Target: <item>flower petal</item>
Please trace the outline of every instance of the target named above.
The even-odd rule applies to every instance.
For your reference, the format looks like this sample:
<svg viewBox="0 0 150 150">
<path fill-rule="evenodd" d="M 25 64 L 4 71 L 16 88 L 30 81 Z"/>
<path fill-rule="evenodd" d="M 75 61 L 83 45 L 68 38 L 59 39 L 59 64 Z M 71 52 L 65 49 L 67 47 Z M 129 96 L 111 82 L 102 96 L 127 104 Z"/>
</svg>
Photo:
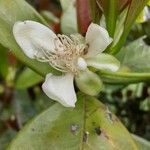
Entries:
<svg viewBox="0 0 150 150">
<path fill-rule="evenodd" d="M 103 28 L 96 24 L 93 23 L 92 22 L 88 28 L 86 35 L 86 42 L 88 45 L 89 46 L 88 51 L 86 55 L 86 57 L 91 57 L 96 55 L 100 53 L 106 49 L 108 45 L 112 42 L 112 38 L 110 38 L 108 33 L 106 29 Z"/>
<path fill-rule="evenodd" d="M 80 90 L 85 93 L 89 95 L 93 95 L 92 96 L 96 95 L 102 90 L 103 86 L 103 84 L 101 80 L 98 75 L 88 70 L 84 71 L 83 71 L 79 73 L 80 74 L 76 76 L 75 79 L 77 85 Z"/>
<path fill-rule="evenodd" d="M 74 76 L 73 75 L 68 73 L 68 74 L 61 76 L 55 76 L 50 73 L 51 74 L 47 74 L 46 79 L 42 86 L 43 91 L 45 92 L 48 97 L 55 100 L 56 101 L 57 101 L 63 105 L 67 107 L 75 107 L 75 103 L 77 99 L 76 96 L 74 88 L 73 81 Z"/>
<path fill-rule="evenodd" d="M 14 23 L 13 32 L 14 36 L 18 44 L 22 49 L 23 51 L 28 57 L 33 59 L 36 53 L 42 53 L 42 50 L 50 51 L 54 52 L 55 50 L 55 48 L 54 39 L 58 39 L 54 32 L 52 30 L 45 26 L 37 22 L 26 20 L 28 21 L 20 22 L 22 21 Z M 58 45 L 61 44 L 59 40 L 57 40 Z"/>
<path fill-rule="evenodd" d="M 112 71 L 114 72 L 118 70 L 120 66 L 120 62 L 113 56 L 108 54 L 101 53 L 94 57 L 88 58 L 86 60 L 88 66 L 91 66 L 97 69 L 104 70 Z"/>
</svg>

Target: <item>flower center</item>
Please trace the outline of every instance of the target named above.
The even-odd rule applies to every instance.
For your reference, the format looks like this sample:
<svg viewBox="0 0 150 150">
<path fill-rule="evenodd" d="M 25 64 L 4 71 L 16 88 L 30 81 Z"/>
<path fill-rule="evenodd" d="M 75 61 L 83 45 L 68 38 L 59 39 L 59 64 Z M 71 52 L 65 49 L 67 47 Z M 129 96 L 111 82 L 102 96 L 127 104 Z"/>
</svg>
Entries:
<svg viewBox="0 0 150 150">
<path fill-rule="evenodd" d="M 74 74 L 78 74 L 79 71 L 82 70 L 86 69 L 87 65 L 85 61 L 82 57 L 84 56 L 87 51 L 87 47 L 89 46 L 80 40 L 82 39 L 77 36 L 79 35 L 72 35 L 68 36 L 64 35 L 58 35 L 57 38 L 54 39 L 55 51 L 45 50 L 40 44 L 41 50 L 39 51 L 35 54 L 35 58 L 39 61 L 45 62 L 49 62 L 50 65 L 56 69 L 62 72 L 70 72 Z M 39 45 L 38 46 L 39 48 Z"/>
</svg>

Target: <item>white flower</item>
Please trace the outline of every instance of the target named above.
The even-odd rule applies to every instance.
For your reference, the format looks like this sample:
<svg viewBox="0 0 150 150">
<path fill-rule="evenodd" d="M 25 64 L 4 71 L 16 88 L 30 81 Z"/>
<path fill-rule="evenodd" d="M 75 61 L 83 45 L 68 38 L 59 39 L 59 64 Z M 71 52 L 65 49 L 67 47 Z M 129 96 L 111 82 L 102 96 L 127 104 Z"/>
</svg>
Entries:
<svg viewBox="0 0 150 150">
<path fill-rule="evenodd" d="M 98 94 L 101 89 L 102 83 L 99 77 L 94 73 L 88 70 L 87 66 L 94 67 L 98 69 L 104 69 L 113 71 L 117 71 L 119 67 L 119 63 L 113 56 L 106 54 L 101 54 L 111 42 L 113 40 L 109 36 L 107 31 L 103 28 L 98 25 L 91 23 L 87 31 L 85 38 L 78 34 L 74 34 L 69 36 L 63 35 L 56 35 L 52 30 L 45 26 L 37 22 L 31 21 L 25 21 L 23 22 L 16 22 L 13 28 L 13 33 L 16 40 L 19 45 L 27 56 L 32 59 L 35 59 L 42 62 L 46 62 L 56 69 L 65 73 L 61 76 L 57 76 L 50 74 L 52 73 L 47 74 L 46 79 L 42 86 L 43 91 L 45 92 L 47 96 L 59 102 L 63 105 L 67 107 L 74 107 L 77 98 L 75 92 L 73 83 L 74 81 L 74 76 L 78 87 L 80 90 L 90 95 L 94 95 Z"/>
</svg>

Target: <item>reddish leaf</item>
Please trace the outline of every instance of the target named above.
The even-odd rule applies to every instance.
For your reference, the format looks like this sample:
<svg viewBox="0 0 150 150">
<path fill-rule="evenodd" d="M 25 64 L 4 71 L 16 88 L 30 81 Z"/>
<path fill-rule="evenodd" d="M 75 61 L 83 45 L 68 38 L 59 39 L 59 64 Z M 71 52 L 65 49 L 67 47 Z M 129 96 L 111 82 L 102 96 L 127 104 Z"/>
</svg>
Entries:
<svg viewBox="0 0 150 150">
<path fill-rule="evenodd" d="M 91 19 L 89 10 L 88 5 L 88 1 L 86 0 L 77 0 L 77 16 L 78 24 L 79 32 L 84 35 L 85 35 L 86 32 L 88 27 L 91 22 Z"/>
</svg>

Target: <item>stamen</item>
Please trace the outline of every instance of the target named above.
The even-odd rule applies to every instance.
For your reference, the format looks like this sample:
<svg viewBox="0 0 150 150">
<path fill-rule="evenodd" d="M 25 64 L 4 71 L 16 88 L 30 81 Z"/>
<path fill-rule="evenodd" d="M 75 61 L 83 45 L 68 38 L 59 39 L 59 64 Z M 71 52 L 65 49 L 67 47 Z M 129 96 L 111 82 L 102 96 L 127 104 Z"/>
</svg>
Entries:
<svg viewBox="0 0 150 150">
<path fill-rule="evenodd" d="M 63 46 L 58 42 L 59 40 L 60 39 L 56 38 L 54 40 L 55 51 L 60 51 L 58 50 L 62 49 Z M 58 43 L 59 43 L 59 44 L 58 45 Z"/>
<path fill-rule="evenodd" d="M 86 45 L 83 51 L 83 52 L 85 56 L 88 52 L 89 44 L 86 44 Z"/>
<path fill-rule="evenodd" d="M 47 62 L 54 68 L 62 72 L 71 72 L 74 74 L 78 74 L 81 69 L 79 69 L 78 62 L 78 58 L 82 57 L 82 55 L 84 55 L 86 47 L 86 45 L 79 40 L 79 38 L 74 35 L 69 36 L 63 35 L 58 34 L 58 38 L 55 38 L 54 40 L 55 52 L 49 51 L 44 49 L 41 44 L 37 44 L 36 42 L 36 46 L 38 51 L 35 55 L 35 59 L 42 62 Z"/>
</svg>

